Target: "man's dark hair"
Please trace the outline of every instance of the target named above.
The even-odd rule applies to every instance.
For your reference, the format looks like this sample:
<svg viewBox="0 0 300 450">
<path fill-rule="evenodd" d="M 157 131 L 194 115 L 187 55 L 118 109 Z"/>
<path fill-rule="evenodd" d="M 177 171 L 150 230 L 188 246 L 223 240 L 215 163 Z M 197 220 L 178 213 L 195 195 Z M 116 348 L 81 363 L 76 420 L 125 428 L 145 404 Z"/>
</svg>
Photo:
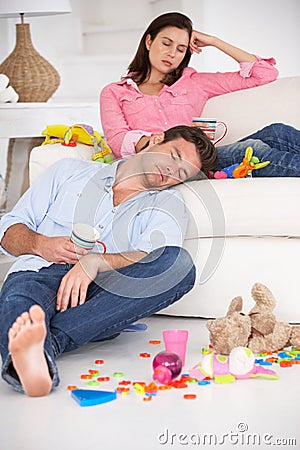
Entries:
<svg viewBox="0 0 300 450">
<path fill-rule="evenodd" d="M 192 21 L 186 16 L 177 12 L 169 12 L 161 15 L 155 18 L 150 24 L 144 33 L 141 39 L 136 53 L 128 68 L 127 78 L 129 75 L 138 85 L 149 79 L 151 68 L 149 57 L 149 52 L 146 47 L 146 39 L 147 35 L 150 35 L 152 42 L 160 31 L 167 27 L 174 27 L 185 30 L 187 31 L 189 39 L 190 40 L 193 29 Z M 191 56 L 191 52 L 188 47 L 182 62 L 175 70 L 165 76 L 161 82 L 169 86 L 178 80 L 182 75 L 184 68 L 188 66 Z"/>
<path fill-rule="evenodd" d="M 192 178 L 195 179 L 199 179 L 203 178 L 203 173 L 207 178 L 210 171 L 213 171 L 216 167 L 218 162 L 218 158 L 217 149 L 202 130 L 198 127 L 194 127 L 183 125 L 179 125 L 169 129 L 164 132 L 164 139 L 161 144 L 177 139 L 182 138 L 186 141 L 194 144 L 200 160 L 202 165 L 199 175 Z"/>
</svg>

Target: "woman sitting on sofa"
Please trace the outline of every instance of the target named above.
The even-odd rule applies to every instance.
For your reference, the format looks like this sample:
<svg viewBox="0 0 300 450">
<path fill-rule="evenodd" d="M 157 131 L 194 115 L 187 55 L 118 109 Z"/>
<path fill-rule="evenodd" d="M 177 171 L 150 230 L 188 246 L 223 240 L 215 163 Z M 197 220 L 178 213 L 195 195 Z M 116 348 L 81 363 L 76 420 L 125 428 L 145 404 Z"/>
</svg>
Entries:
<svg viewBox="0 0 300 450">
<path fill-rule="evenodd" d="M 179 124 L 192 125 L 192 117 L 199 117 L 207 100 L 215 96 L 268 83 L 275 80 L 278 75 L 274 58 L 263 59 L 231 45 L 216 37 L 193 30 L 191 19 L 180 13 L 165 13 L 153 20 L 144 33 L 134 58 L 129 66 L 127 75 L 119 82 L 111 83 L 102 90 L 100 100 L 101 118 L 104 134 L 116 157 L 128 157 L 146 147 L 151 139 L 156 139 L 158 134 L 167 128 Z M 218 147 L 219 165 L 222 168 L 242 161 L 247 146 L 252 146 L 255 155 L 262 161 L 270 160 L 271 164 L 262 169 L 253 172 L 254 176 L 270 177 L 279 176 L 285 177 L 300 176 L 300 131 L 283 124 L 273 124 L 235 143 Z M 214 46 L 240 63 L 240 71 L 227 73 L 199 73 L 188 66 L 192 52 L 199 53 L 204 46 Z"/>
</svg>

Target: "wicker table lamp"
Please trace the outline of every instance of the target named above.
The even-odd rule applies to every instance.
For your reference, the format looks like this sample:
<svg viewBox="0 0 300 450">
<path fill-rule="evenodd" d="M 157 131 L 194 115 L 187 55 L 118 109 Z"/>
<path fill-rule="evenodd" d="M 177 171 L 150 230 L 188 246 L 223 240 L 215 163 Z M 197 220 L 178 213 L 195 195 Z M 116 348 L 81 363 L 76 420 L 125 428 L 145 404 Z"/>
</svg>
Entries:
<svg viewBox="0 0 300 450">
<path fill-rule="evenodd" d="M 35 50 L 32 44 L 29 24 L 24 22 L 24 16 L 38 16 L 59 14 L 72 12 L 69 0 L 10 0 L 0 2 L 0 18 L 21 17 L 21 23 L 16 25 L 16 44 L 12 53 L 0 64 L 0 73 L 6 74 L 9 78 L 10 84 L 19 95 L 19 102 L 46 102 L 53 94 L 57 89 L 60 83 L 60 76 L 54 67 Z"/>
</svg>

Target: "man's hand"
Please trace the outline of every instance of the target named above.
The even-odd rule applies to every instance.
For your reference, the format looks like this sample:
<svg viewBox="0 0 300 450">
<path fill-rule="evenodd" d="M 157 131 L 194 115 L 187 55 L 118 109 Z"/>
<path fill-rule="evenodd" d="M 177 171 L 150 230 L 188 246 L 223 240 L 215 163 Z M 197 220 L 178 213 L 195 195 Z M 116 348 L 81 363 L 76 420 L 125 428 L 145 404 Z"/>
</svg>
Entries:
<svg viewBox="0 0 300 450">
<path fill-rule="evenodd" d="M 41 257 L 50 262 L 59 263 L 63 263 L 76 264 L 80 258 L 88 253 L 88 250 L 82 248 L 73 244 L 68 236 L 64 236 L 52 237 L 41 236 L 39 239 L 38 249 L 38 253 Z"/>
<path fill-rule="evenodd" d="M 84 255 L 89 251 L 74 245 L 70 240 L 70 236 L 59 236 L 51 237 L 40 234 L 30 229 L 25 224 L 15 224 L 7 229 L 2 239 L 1 244 L 8 252 L 15 256 L 18 256 L 27 254 L 39 256 L 50 262 L 57 263 L 65 263 L 74 264 Z"/>
<path fill-rule="evenodd" d="M 98 272 L 99 258 L 99 254 L 90 253 L 90 254 L 83 256 L 74 266 L 62 279 L 57 294 L 56 309 L 62 312 L 66 310 L 68 306 L 73 307 L 81 305 L 85 302 L 88 287 L 92 281 L 96 278 Z"/>
<path fill-rule="evenodd" d="M 56 307 L 58 311 L 65 311 L 69 306 L 74 307 L 78 305 L 82 305 L 86 300 L 87 289 L 90 284 L 96 277 L 98 273 L 125 267 L 139 261 L 146 256 L 147 253 L 140 251 L 135 251 L 122 254 L 103 254 L 91 253 L 82 257 L 62 279 L 58 290 L 57 297 Z"/>
</svg>

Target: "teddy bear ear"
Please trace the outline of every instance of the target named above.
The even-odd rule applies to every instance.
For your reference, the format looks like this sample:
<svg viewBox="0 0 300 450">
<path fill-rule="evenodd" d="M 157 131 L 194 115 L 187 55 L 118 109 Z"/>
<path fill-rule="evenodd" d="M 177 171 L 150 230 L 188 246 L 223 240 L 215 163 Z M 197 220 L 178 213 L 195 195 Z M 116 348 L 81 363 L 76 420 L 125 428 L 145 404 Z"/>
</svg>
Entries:
<svg viewBox="0 0 300 450">
<path fill-rule="evenodd" d="M 243 305 L 243 301 L 241 296 L 237 296 L 239 297 L 235 297 L 231 302 L 228 310 L 226 315 L 227 317 L 231 315 L 235 312 L 241 312 L 242 310 Z"/>
<path fill-rule="evenodd" d="M 208 320 L 207 319 L 206 326 L 207 328 L 210 332 L 213 322 L 215 321 L 212 319 Z"/>
<path fill-rule="evenodd" d="M 264 285 L 260 283 L 255 283 L 252 288 L 251 294 L 257 306 L 263 307 L 270 311 L 271 311 L 275 308 L 276 304 L 276 302 L 275 298 L 270 290 Z"/>
</svg>

